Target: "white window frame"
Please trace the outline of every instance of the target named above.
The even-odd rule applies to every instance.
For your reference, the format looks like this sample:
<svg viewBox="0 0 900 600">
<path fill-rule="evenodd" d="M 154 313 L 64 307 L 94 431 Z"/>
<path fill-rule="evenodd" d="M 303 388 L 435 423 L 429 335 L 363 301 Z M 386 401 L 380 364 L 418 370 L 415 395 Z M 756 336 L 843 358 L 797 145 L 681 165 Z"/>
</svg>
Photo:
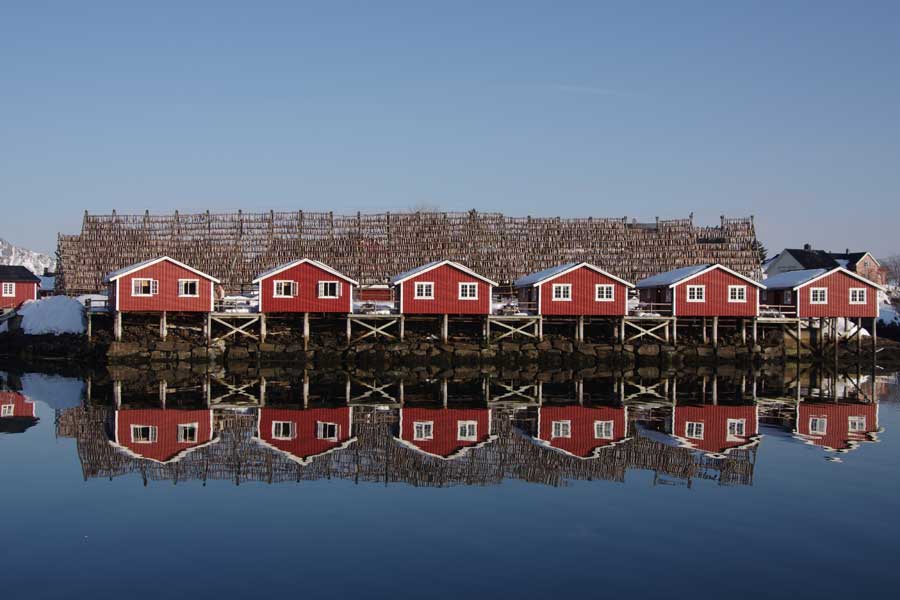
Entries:
<svg viewBox="0 0 900 600">
<path fill-rule="evenodd" d="M 862 433 L 866 432 L 866 417 L 863 415 L 852 415 L 848 417 L 848 432 L 853 433 Z"/>
<path fill-rule="evenodd" d="M 158 280 L 150 278 L 133 278 L 131 281 L 131 297 L 150 297 L 158 295 Z M 138 282 L 149 282 L 150 293 L 135 293 L 135 289 Z"/>
<path fill-rule="evenodd" d="M 460 282 L 458 285 L 458 300 L 478 300 L 478 286 L 477 282 Z M 474 295 L 464 295 L 463 290 L 469 288 L 474 289 Z"/>
<path fill-rule="evenodd" d="M 180 423 L 177 427 L 177 443 L 196 443 L 199 438 L 199 423 L 196 422 L 192 423 Z M 186 439 L 185 432 L 192 429 L 193 433 L 193 439 Z"/>
<path fill-rule="evenodd" d="M 467 420 L 459 420 L 457 423 L 457 441 L 477 441 L 477 421 Z"/>
<path fill-rule="evenodd" d="M 317 439 L 332 441 L 337 441 L 340 435 L 340 425 L 334 422 L 316 421 L 316 435 Z M 326 435 L 325 427 L 330 428 L 334 427 L 334 435 Z"/>
<path fill-rule="evenodd" d="M 199 279 L 178 279 L 178 297 L 199 297 L 200 291 Z M 183 286 L 187 283 L 194 283 L 196 286 L 196 294 L 186 294 L 182 292 L 184 291 Z"/>
<path fill-rule="evenodd" d="M 158 426 L 133 424 L 130 427 L 132 443 L 144 444 L 155 443 L 158 439 Z M 149 430 L 148 439 L 136 439 L 135 430 L 146 428 Z"/>
<path fill-rule="evenodd" d="M 686 292 L 685 296 L 688 303 L 705 303 L 706 293 L 706 285 L 686 285 Z M 692 291 L 695 292 L 693 300 L 691 295 Z M 699 296 L 696 294 L 699 290 Z"/>
<path fill-rule="evenodd" d="M 15 297 L 16 293 L 16 282 L 3 282 L 2 287 L 2 297 Z"/>
<path fill-rule="evenodd" d="M 419 282 L 414 282 L 414 300 L 434 300 L 435 296 L 435 286 L 434 282 L 426 281 Z M 430 293 L 427 295 L 424 294 L 425 286 L 429 286 Z M 420 286 L 422 286 L 421 291 L 424 292 L 420 294 Z"/>
<path fill-rule="evenodd" d="M 551 421 L 551 438 L 555 439 L 558 438 L 571 438 L 571 420 Z"/>
<path fill-rule="evenodd" d="M 424 441 L 433 440 L 434 434 L 434 421 L 413 421 L 413 439 L 416 441 Z"/>
<path fill-rule="evenodd" d="M 727 437 L 730 441 L 736 438 L 746 438 L 746 419 L 733 419 L 729 418 L 727 421 Z"/>
<path fill-rule="evenodd" d="M 609 440 L 614 439 L 615 429 L 614 420 L 596 420 L 594 423 L 594 439 L 607 439 Z"/>
<path fill-rule="evenodd" d="M 0 406 L 0 417 L 13 417 L 15 410 L 15 404 L 4 404 Z"/>
<path fill-rule="evenodd" d="M 297 296 L 298 285 L 296 281 L 290 280 L 273 280 L 273 298 L 291 298 Z M 289 288 L 288 294 L 285 294 L 285 287 Z M 280 294 L 279 292 L 279 285 L 282 287 Z"/>
<path fill-rule="evenodd" d="M 809 417 L 808 429 L 811 435 L 823 436 L 827 434 L 827 427 L 828 421 L 827 417 L 817 416 Z"/>
<path fill-rule="evenodd" d="M 824 305 L 828 304 L 828 288 L 820 287 L 815 287 L 810 289 L 809 301 L 811 305 Z M 817 294 L 821 294 L 822 298 L 817 300 L 816 298 Z"/>
<path fill-rule="evenodd" d="M 551 301 L 572 301 L 572 284 L 565 283 L 563 284 L 552 284 L 551 295 Z M 565 292 L 566 296 L 563 296 L 563 292 Z M 559 290 L 559 296 L 557 293 Z"/>
<path fill-rule="evenodd" d="M 337 280 L 326 280 L 324 281 L 319 281 L 317 287 L 318 299 L 339 299 L 341 296 L 341 282 Z M 325 287 L 334 284 L 334 295 L 326 293 Z"/>
<path fill-rule="evenodd" d="M 272 421 L 272 438 L 276 440 L 291 440 L 296 438 L 297 426 L 295 421 Z M 288 435 L 285 435 L 283 430 L 286 425 L 288 427 L 289 431 Z"/>
<path fill-rule="evenodd" d="M 867 304 L 867 288 L 849 288 L 849 304 L 854 305 L 863 305 Z M 856 299 L 853 298 L 856 294 Z"/>
<path fill-rule="evenodd" d="M 689 421 L 685 423 L 685 438 L 689 439 L 702 440 L 704 439 L 705 429 L 705 425 L 703 422 Z"/>
<path fill-rule="evenodd" d="M 602 302 L 615 302 L 615 285 L 611 284 L 595 284 L 595 301 Z M 602 290 L 604 293 L 600 294 Z M 608 297 L 606 293 L 608 290 Z"/>
<path fill-rule="evenodd" d="M 746 303 L 748 294 L 747 295 L 748 290 L 746 285 L 728 285 L 728 303 Z M 740 292 L 741 297 L 737 298 L 733 297 L 734 292 Z"/>
</svg>

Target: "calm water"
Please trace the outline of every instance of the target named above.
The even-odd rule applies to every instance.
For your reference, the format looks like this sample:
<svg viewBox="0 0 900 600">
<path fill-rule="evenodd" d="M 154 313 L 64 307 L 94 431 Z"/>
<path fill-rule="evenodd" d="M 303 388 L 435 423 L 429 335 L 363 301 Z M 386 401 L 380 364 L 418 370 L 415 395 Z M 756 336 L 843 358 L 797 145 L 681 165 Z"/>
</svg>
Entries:
<svg viewBox="0 0 900 600">
<path fill-rule="evenodd" d="M 643 597 L 858 597 L 866 594 L 893 595 L 900 580 L 895 558 L 900 531 L 900 409 L 896 376 L 800 374 L 799 404 L 794 374 L 712 376 L 692 373 L 666 379 L 608 376 L 579 381 L 485 380 L 446 381 L 437 378 L 404 383 L 336 375 L 294 374 L 190 376 L 160 383 L 156 377 L 132 372 L 122 381 L 1 372 L 4 415 L 0 420 L 0 478 L 2 482 L 4 598 L 315 597 L 449 597 L 497 595 L 540 597 L 575 592 L 595 597 L 621 593 Z"/>
</svg>

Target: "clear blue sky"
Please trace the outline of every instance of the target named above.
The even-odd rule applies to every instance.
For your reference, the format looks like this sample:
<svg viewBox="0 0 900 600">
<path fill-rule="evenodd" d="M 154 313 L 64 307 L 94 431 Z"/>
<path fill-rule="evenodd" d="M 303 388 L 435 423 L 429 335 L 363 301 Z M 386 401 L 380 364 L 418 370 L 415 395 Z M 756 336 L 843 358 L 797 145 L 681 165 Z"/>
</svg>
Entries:
<svg viewBox="0 0 900 600">
<path fill-rule="evenodd" d="M 716 223 L 719 215 L 756 215 L 760 238 L 773 250 L 807 241 L 831 249 L 868 248 L 880 256 L 900 251 L 900 65 L 900 2 L 806 2 L 522 2 L 224 2 L 4 2 L 0 12 L 0 237 L 36 250 L 53 251 L 57 232 L 78 232 L 83 211 L 106 212 L 297 209 L 347 211 L 403 210 L 420 204 L 451 210 L 501 211 L 516 215 L 682 217 L 693 211 L 697 222 Z"/>
</svg>

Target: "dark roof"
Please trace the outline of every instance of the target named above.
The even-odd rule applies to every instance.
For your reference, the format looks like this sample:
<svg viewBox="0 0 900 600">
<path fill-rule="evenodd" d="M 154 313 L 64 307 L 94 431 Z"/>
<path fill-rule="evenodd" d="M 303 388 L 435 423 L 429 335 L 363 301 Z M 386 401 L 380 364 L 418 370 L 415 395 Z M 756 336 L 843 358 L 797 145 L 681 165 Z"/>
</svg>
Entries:
<svg viewBox="0 0 900 600">
<path fill-rule="evenodd" d="M 822 250 L 790 249 L 786 249 L 784 252 L 790 253 L 804 269 L 830 269 L 839 266 L 836 260 L 829 253 Z"/>
<path fill-rule="evenodd" d="M 9 282 L 27 282 L 40 283 L 40 279 L 28 269 L 24 266 L 4 265 L 0 265 L 0 281 Z"/>
<path fill-rule="evenodd" d="M 26 417 L 9 417 L 0 419 L 0 433 L 6 433 L 10 434 L 17 433 L 22 433 L 34 426 L 38 423 L 38 419 L 34 417 Z"/>
<path fill-rule="evenodd" d="M 868 252 L 847 252 L 845 253 L 830 253 L 831 257 L 836 260 L 846 260 L 848 264 L 847 268 L 851 268 L 855 266 Z"/>
</svg>

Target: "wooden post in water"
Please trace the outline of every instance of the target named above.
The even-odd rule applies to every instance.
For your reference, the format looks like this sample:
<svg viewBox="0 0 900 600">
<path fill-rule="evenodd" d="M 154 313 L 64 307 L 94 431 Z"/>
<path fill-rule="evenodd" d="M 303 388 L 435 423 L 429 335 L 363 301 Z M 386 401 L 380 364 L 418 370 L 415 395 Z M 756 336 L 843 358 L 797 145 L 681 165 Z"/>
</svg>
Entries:
<svg viewBox="0 0 900 600">
<path fill-rule="evenodd" d="M 167 311 L 162 311 L 160 315 L 159 328 L 159 334 L 161 340 L 165 340 L 167 336 Z"/>
<path fill-rule="evenodd" d="M 265 313 L 260 313 L 259 321 L 260 323 L 260 342 L 263 343 L 265 342 L 267 334 L 267 330 L 266 315 Z"/>
<path fill-rule="evenodd" d="M 672 342 L 674 347 L 677 347 L 677 317 L 673 316 L 671 321 L 672 325 Z"/>
<path fill-rule="evenodd" d="M 719 316 L 715 316 L 713 319 L 713 345 L 716 349 L 718 346 L 718 332 Z"/>
<path fill-rule="evenodd" d="M 802 327 L 801 325 L 802 321 L 798 317 L 797 322 L 796 334 L 797 336 L 797 353 L 798 361 L 801 356 L 801 349 L 802 351 L 801 344 Z"/>
<path fill-rule="evenodd" d="M 758 343 L 758 321 L 755 316 L 752 321 L 752 338 L 755 347 Z"/>
<path fill-rule="evenodd" d="M 702 321 L 702 337 L 704 345 L 708 343 L 707 326 L 707 318 L 703 316 Z"/>
<path fill-rule="evenodd" d="M 348 346 L 350 345 L 352 332 L 351 330 L 352 326 L 351 317 L 349 314 L 346 318 L 346 341 Z"/>
<path fill-rule="evenodd" d="M 86 335 L 89 342 L 92 340 L 92 314 L 89 308 L 86 312 Z"/>
<path fill-rule="evenodd" d="M 448 314 L 442 314 L 441 331 L 441 338 L 443 343 L 447 343 L 449 335 L 449 327 L 448 320 L 449 322 Z"/>
</svg>

